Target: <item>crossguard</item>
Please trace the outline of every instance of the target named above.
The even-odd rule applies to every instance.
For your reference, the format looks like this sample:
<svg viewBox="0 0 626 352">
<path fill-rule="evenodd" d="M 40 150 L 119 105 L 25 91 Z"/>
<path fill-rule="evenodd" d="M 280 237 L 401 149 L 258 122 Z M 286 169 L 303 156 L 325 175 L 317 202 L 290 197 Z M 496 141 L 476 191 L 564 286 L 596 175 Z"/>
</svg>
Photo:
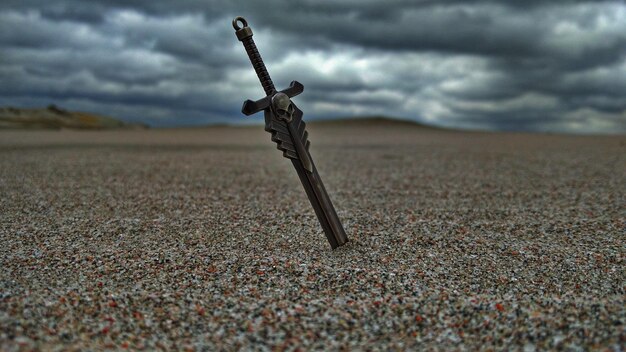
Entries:
<svg viewBox="0 0 626 352">
<path fill-rule="evenodd" d="M 274 94 L 265 97 L 257 101 L 247 100 L 243 103 L 242 113 L 248 116 L 264 110 L 270 108 L 272 98 Z M 279 92 L 286 94 L 290 98 L 298 95 L 302 93 L 304 88 L 302 84 L 297 81 L 292 81 L 289 87 Z"/>
</svg>

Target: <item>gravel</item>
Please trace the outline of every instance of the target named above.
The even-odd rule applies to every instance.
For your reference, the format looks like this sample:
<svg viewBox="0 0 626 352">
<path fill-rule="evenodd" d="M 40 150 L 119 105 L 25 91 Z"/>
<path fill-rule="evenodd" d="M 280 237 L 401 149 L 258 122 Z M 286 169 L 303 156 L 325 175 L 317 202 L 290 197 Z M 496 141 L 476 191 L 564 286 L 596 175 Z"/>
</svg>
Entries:
<svg viewBox="0 0 626 352">
<path fill-rule="evenodd" d="M 0 350 L 170 349 L 181 350 L 294 350 L 300 348 L 322 350 L 374 350 L 429 349 L 538 351 L 548 349 L 621 351 L 626 344 L 626 138 L 453 132 L 384 123 L 376 124 L 321 125 L 311 128 L 312 154 L 351 240 L 346 246 L 331 251 L 292 167 L 277 151 L 261 127 L 131 131 L 0 131 Z"/>
</svg>

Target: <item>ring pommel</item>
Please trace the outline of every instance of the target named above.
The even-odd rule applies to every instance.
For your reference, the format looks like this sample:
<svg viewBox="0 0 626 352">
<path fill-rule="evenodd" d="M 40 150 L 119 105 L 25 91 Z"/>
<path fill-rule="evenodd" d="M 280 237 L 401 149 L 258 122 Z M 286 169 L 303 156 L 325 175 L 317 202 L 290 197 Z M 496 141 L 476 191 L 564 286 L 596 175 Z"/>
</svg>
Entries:
<svg viewBox="0 0 626 352">
<path fill-rule="evenodd" d="M 251 29 L 248 25 L 247 21 L 243 17 L 239 16 L 233 19 L 232 24 L 234 29 L 235 29 L 237 37 L 239 41 L 243 41 L 244 39 L 252 36 L 253 34 Z"/>
</svg>

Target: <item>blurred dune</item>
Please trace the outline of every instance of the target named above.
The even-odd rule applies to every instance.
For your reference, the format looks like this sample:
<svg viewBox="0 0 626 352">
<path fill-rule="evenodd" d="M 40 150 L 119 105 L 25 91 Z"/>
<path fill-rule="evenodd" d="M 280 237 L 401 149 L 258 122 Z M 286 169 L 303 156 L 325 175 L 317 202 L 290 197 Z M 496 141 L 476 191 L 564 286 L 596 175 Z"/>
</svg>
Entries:
<svg viewBox="0 0 626 352">
<path fill-rule="evenodd" d="M 50 105 L 46 108 L 37 108 L 25 109 L 10 107 L 0 107 L 0 129 L 59 129 L 63 128 L 76 129 L 94 129 L 147 128 L 147 126 L 142 124 L 127 123 L 111 117 L 104 116 L 83 112 L 73 112 L 65 110 L 54 105 Z"/>
<path fill-rule="evenodd" d="M 309 125 L 315 126 L 334 127 L 380 126 L 387 126 L 391 127 L 395 126 L 400 127 L 414 127 L 432 129 L 445 129 L 440 127 L 423 124 L 415 121 L 399 119 L 386 116 L 364 116 L 362 117 L 340 118 L 335 119 L 315 120 L 306 123 Z"/>
</svg>

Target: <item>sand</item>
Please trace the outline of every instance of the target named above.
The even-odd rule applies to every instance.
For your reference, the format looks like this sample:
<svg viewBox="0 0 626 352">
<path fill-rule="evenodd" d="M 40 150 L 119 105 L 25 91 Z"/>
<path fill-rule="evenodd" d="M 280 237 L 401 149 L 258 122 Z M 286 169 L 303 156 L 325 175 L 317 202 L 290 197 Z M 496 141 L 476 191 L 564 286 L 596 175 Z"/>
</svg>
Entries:
<svg viewBox="0 0 626 352">
<path fill-rule="evenodd" d="M 0 131 L 0 350 L 142 349 L 211 350 L 255 349 L 380 350 L 422 349 L 465 350 L 623 349 L 626 342 L 626 136 L 603 137 L 453 132 L 390 123 L 317 125 L 310 128 L 311 152 L 350 239 L 349 245 L 331 251 L 291 165 L 277 150 L 262 127 L 127 131 Z"/>
</svg>

